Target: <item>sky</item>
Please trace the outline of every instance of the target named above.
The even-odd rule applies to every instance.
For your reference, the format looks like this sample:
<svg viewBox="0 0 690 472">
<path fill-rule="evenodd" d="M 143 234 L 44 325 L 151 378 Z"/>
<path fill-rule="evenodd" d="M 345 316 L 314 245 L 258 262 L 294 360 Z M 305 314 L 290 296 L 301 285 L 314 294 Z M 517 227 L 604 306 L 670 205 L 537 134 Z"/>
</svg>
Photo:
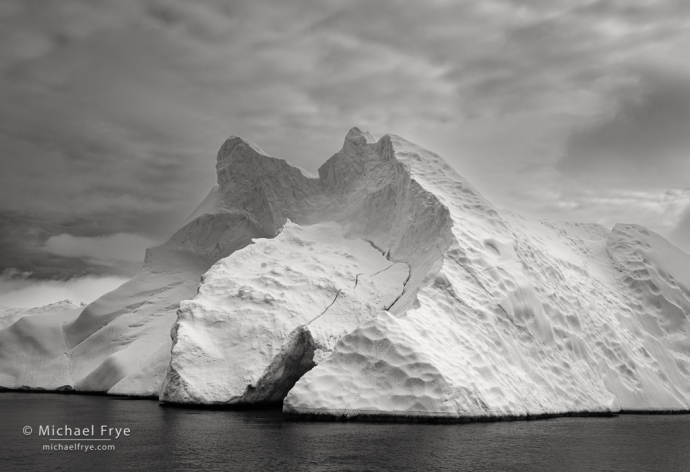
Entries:
<svg viewBox="0 0 690 472">
<path fill-rule="evenodd" d="M 215 183 L 215 155 L 227 136 L 238 135 L 257 143 L 267 152 L 313 171 L 341 147 L 346 131 L 355 125 L 377 136 L 392 132 L 441 155 L 496 205 L 535 218 L 599 223 L 611 228 L 617 222 L 643 224 L 690 253 L 690 60 L 690 3 L 685 0 L 427 0 L 423 1 L 293 0 L 289 2 L 198 0 L 2 0 L 0 8 L 0 305 L 31 305 L 39 292 L 87 302 L 131 277 L 139 269 L 146 248 L 159 243 L 176 230 Z"/>
</svg>

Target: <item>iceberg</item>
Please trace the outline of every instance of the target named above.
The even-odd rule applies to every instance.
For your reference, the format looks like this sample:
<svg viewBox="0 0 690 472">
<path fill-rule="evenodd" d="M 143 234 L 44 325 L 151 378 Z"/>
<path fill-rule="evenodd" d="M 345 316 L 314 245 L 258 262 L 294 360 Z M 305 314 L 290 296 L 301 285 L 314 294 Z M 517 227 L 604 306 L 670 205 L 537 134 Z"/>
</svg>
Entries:
<svg viewBox="0 0 690 472">
<path fill-rule="evenodd" d="M 152 397 L 167 403 L 235 406 L 281 402 L 286 413 L 311 417 L 470 420 L 580 414 L 608 414 L 624 411 L 681 411 L 690 409 L 690 257 L 655 233 L 637 225 L 619 224 L 611 230 L 600 225 L 529 220 L 509 211 L 496 208 L 439 156 L 393 134 L 376 139 L 354 127 L 339 150 L 312 176 L 284 160 L 269 156 L 254 143 L 232 136 L 219 149 L 216 164 L 218 184 L 168 242 L 148 250 L 143 269 L 134 279 L 85 307 L 69 306 L 0 318 L 0 387 L 15 389 L 73 390 Z"/>
</svg>

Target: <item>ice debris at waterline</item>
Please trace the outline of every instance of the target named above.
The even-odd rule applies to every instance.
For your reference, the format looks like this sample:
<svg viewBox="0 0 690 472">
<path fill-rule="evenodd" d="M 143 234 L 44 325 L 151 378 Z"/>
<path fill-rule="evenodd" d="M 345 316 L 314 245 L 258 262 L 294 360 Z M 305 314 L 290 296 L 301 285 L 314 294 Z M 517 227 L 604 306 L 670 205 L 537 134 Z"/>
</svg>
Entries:
<svg viewBox="0 0 690 472">
<path fill-rule="evenodd" d="M 312 176 L 282 160 L 267 156 L 257 145 L 233 136 L 222 145 L 217 158 L 218 184 L 170 241 L 148 251 L 143 269 L 134 279 L 86 307 L 70 307 L 13 318 L 0 331 L 0 386 L 5 388 L 66 389 L 138 396 L 156 396 L 168 403 L 230 405 L 283 401 L 285 412 L 309 415 L 412 417 L 453 419 L 614 412 L 622 410 L 655 411 L 689 410 L 690 400 L 690 345 L 687 334 L 690 309 L 690 257 L 653 232 L 634 225 L 617 225 L 611 230 L 598 225 L 530 221 L 493 206 L 438 156 L 396 136 L 387 135 L 377 140 L 355 128 L 348 133 L 343 147 Z"/>
</svg>

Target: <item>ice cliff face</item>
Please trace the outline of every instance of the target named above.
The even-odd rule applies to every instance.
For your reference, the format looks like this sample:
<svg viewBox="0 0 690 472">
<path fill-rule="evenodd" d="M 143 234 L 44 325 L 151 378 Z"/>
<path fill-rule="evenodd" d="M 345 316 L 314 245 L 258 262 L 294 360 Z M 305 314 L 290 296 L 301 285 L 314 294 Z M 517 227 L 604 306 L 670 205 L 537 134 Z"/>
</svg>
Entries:
<svg viewBox="0 0 690 472">
<path fill-rule="evenodd" d="M 284 410 L 299 415 L 436 417 L 454 419 L 634 410 L 687 410 L 690 406 L 690 346 L 687 335 L 690 310 L 690 257 L 652 232 L 633 225 L 618 225 L 611 231 L 598 225 L 534 222 L 495 208 L 438 156 L 396 136 L 387 135 L 377 141 L 355 128 L 348 133 L 343 148 L 320 168 L 318 178 L 308 176 L 285 161 L 268 156 L 254 144 L 232 136 L 220 149 L 217 160 L 218 185 L 168 243 L 148 251 L 143 271 L 131 281 L 85 308 L 20 317 L 0 330 L 0 386 L 8 388 L 66 388 L 131 395 L 157 395 L 168 403 L 236 404 L 284 401 Z"/>
<path fill-rule="evenodd" d="M 374 319 L 399 298 L 409 274 L 406 264 L 390 262 L 368 243 L 359 239 L 345 239 L 337 222 L 300 227 L 288 221 L 275 239 L 260 239 L 250 246 L 218 262 L 204 275 L 199 293 L 194 300 L 182 302 L 173 331 L 172 363 L 161 396 L 164 401 L 182 403 L 225 404 L 272 402 L 281 401 L 299 378 L 331 353 L 337 340 L 364 322 Z"/>
</svg>

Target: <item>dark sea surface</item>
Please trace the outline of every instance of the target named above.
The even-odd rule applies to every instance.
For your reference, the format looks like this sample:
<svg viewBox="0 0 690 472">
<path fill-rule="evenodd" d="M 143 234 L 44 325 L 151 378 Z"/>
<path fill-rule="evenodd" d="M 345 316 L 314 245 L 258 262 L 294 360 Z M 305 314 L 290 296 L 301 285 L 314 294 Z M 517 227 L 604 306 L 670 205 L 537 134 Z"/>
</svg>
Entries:
<svg viewBox="0 0 690 472">
<path fill-rule="evenodd" d="M 310 422 L 285 419 L 279 409 L 242 411 L 162 408 L 156 401 L 123 399 L 111 397 L 57 394 L 0 393 L 0 471 L 142 470 L 155 471 L 195 470 L 318 471 L 378 470 L 401 471 L 512 471 L 690 471 L 690 415 L 623 415 L 612 417 L 560 418 L 546 420 L 455 424 L 429 424 Z M 100 426 L 130 428 L 130 436 L 108 441 L 50 441 L 48 437 L 39 435 L 40 426 L 95 427 L 96 438 L 100 438 Z M 55 448 L 56 444 L 115 445 L 114 451 L 43 450 L 43 445 Z M 23 434 L 24 426 L 32 427 L 32 435 Z"/>
</svg>

